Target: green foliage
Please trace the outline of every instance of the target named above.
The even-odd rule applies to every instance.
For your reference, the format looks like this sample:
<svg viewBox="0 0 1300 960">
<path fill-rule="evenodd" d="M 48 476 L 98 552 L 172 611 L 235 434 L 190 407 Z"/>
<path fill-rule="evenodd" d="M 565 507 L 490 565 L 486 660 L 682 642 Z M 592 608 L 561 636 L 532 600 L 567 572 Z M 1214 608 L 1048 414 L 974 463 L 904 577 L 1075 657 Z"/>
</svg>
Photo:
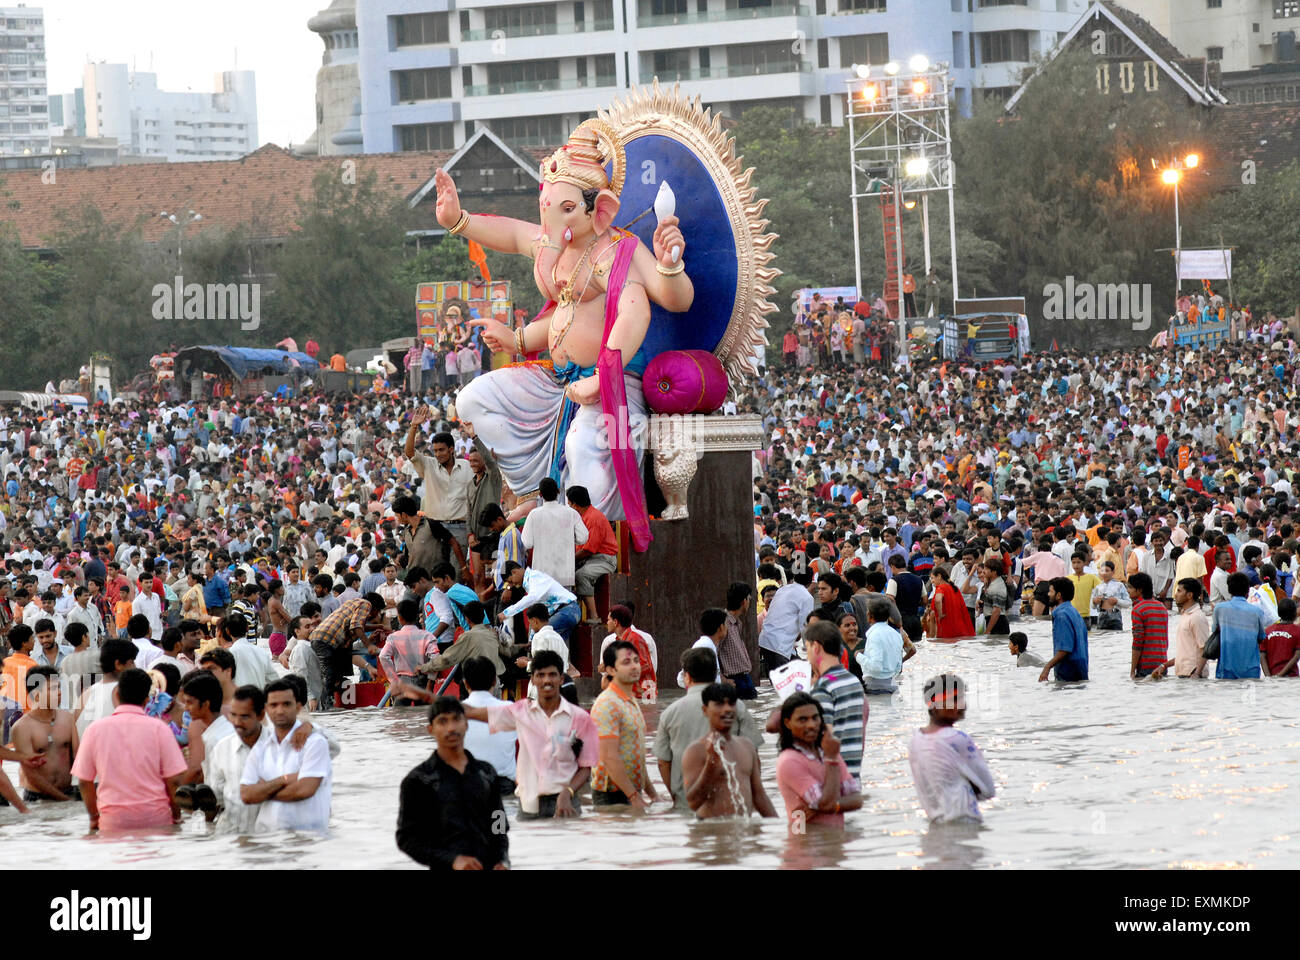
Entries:
<svg viewBox="0 0 1300 960">
<path fill-rule="evenodd" d="M 345 184 L 333 169 L 324 169 L 314 178 L 312 195 L 299 200 L 298 228 L 269 260 L 274 277 L 262 290 L 264 319 L 259 334 L 264 344 L 292 335 L 301 343 L 309 337 L 318 340 L 325 351 L 346 350 L 357 344 L 378 343 L 395 336 L 409 335 L 413 322 L 413 290 L 399 285 L 397 269 L 401 261 L 405 232 L 414 221 L 410 208 L 378 189 L 373 170 L 355 184 Z"/>
<path fill-rule="evenodd" d="M 1160 96 L 1105 95 L 1096 90 L 1095 66 L 1085 54 L 1063 54 L 1027 88 L 1012 117 L 997 103 L 986 103 L 968 119 L 953 125 L 959 223 L 976 235 L 993 240 L 1001 250 L 1000 261 L 989 264 L 992 295 L 1025 295 L 1039 341 L 1053 336 L 1065 344 L 1118 345 L 1150 336 L 1133 332 L 1125 320 L 1087 326 L 1070 321 L 1051 323 L 1040 318 L 1044 287 L 1072 276 L 1079 282 L 1152 284 L 1154 321 L 1158 324 L 1172 310 L 1173 280 L 1169 254 L 1156 249 L 1174 246 L 1173 192 L 1160 181 L 1158 169 L 1205 138 L 1206 113 L 1189 105 L 1179 91 Z M 1203 198 L 1190 179 L 1180 198 L 1184 226 L 1196 218 Z M 969 287 L 964 270 L 966 246 L 958 243 L 963 292 Z"/>
<path fill-rule="evenodd" d="M 1214 198 L 1207 206 L 1204 216 L 1185 228 L 1184 239 L 1189 246 L 1203 247 L 1234 246 L 1232 292 L 1238 301 L 1252 305 L 1257 316 L 1267 309 L 1290 315 L 1297 309 L 1297 292 L 1300 288 L 1300 239 L 1293 230 L 1283 226 L 1300 220 L 1300 164 L 1293 162 L 1276 173 L 1260 177 L 1256 184 L 1237 188 Z"/>
</svg>

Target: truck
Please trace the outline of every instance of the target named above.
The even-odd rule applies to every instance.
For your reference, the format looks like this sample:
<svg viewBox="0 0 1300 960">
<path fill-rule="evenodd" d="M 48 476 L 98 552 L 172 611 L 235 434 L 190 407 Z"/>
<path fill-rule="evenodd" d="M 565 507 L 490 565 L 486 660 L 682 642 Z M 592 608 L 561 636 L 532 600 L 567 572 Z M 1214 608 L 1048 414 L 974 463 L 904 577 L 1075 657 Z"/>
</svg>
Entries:
<svg viewBox="0 0 1300 960">
<path fill-rule="evenodd" d="M 955 359 L 965 356 L 977 361 L 1018 359 L 1030 350 L 1029 328 L 1025 297 L 1005 297 L 1001 298 L 972 298 L 956 300 L 953 313 L 943 318 L 942 354 L 945 359 Z M 969 336 L 972 325 L 976 329 L 973 339 Z"/>
</svg>

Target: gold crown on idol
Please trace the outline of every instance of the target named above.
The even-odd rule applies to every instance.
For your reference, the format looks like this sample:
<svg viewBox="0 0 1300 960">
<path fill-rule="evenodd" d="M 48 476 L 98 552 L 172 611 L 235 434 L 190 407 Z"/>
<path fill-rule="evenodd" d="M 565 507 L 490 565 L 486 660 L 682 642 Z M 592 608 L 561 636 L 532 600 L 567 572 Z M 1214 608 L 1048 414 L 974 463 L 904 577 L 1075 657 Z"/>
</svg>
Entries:
<svg viewBox="0 0 1300 960">
<path fill-rule="evenodd" d="M 609 124 L 599 119 L 589 119 L 578 126 L 571 135 L 567 144 L 559 149 L 541 164 L 541 174 L 545 182 L 552 183 L 560 182 L 574 185 L 583 190 L 594 189 L 598 190 L 611 189 L 616 195 L 621 193 L 624 184 L 626 161 L 625 152 L 617 134 Z M 611 160 L 613 164 L 613 180 L 606 175 L 604 165 Z"/>
</svg>

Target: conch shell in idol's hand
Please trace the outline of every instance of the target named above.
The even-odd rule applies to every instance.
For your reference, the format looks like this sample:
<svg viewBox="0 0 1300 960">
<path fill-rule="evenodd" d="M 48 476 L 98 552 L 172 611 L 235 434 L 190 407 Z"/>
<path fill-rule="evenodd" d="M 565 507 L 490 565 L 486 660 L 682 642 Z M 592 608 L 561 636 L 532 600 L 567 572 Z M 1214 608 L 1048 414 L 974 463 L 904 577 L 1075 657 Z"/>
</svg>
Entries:
<svg viewBox="0 0 1300 960">
<path fill-rule="evenodd" d="M 654 202 L 654 210 L 659 223 L 675 215 L 675 196 L 667 180 L 662 181 Z M 672 262 L 676 263 L 680 257 L 680 246 L 674 246 L 671 251 Z"/>
</svg>

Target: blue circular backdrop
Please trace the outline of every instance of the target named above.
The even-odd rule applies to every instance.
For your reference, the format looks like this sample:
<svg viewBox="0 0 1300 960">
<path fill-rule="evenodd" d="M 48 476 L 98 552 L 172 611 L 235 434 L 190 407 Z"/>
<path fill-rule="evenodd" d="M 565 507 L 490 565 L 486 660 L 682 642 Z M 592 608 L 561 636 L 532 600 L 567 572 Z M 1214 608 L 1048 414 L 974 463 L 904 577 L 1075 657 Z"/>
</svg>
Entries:
<svg viewBox="0 0 1300 960">
<path fill-rule="evenodd" d="M 652 251 L 657 220 L 652 208 L 662 181 L 667 180 L 676 197 L 676 213 L 686 242 L 685 263 L 696 294 L 692 305 L 686 313 L 671 313 L 652 303 L 651 323 L 644 342 L 647 360 L 664 351 L 675 349 L 715 350 L 727 330 L 735 303 L 738 273 L 736 243 L 722 195 L 706 167 L 688 147 L 665 135 L 645 134 L 625 144 L 627 171 L 616 225 L 625 226 L 647 209 L 651 211 L 629 228 Z"/>
</svg>

